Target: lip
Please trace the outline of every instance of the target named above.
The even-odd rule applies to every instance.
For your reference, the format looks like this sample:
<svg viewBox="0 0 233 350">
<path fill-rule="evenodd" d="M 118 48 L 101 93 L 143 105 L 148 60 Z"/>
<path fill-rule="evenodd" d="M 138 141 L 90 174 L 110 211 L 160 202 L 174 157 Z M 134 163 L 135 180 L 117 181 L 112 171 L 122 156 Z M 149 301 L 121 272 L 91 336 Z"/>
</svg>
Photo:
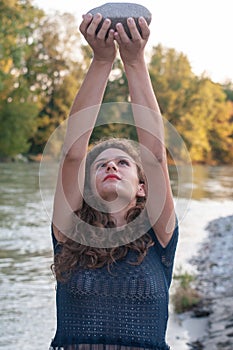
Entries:
<svg viewBox="0 0 233 350">
<path fill-rule="evenodd" d="M 121 180 L 121 179 L 118 175 L 114 174 L 110 174 L 106 176 L 103 181 L 106 181 L 108 179 L 114 179 Z"/>
</svg>

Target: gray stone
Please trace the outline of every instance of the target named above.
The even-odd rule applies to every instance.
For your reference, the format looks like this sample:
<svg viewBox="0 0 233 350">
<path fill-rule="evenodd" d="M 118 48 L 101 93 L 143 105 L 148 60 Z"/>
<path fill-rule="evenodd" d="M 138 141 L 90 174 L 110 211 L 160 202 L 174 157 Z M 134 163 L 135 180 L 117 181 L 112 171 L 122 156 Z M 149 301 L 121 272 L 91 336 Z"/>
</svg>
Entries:
<svg viewBox="0 0 233 350">
<path fill-rule="evenodd" d="M 109 18 L 111 21 L 111 26 L 110 28 L 115 30 L 115 26 L 119 22 L 123 24 L 125 30 L 129 37 L 131 37 L 127 24 L 127 17 L 133 17 L 136 23 L 138 29 L 141 34 L 141 30 L 138 21 L 138 17 L 144 17 L 149 25 L 151 21 L 152 16 L 149 10 L 145 7 L 141 5 L 133 3 L 112 3 L 107 3 L 103 5 L 90 10 L 88 12 L 93 14 L 100 13 L 102 14 L 103 18 L 97 29 L 97 34 L 105 18 Z"/>
<path fill-rule="evenodd" d="M 233 220 L 233 216 L 229 216 L 224 218 L 219 218 L 210 222 L 207 228 L 209 230 L 208 245 L 205 245 L 205 249 L 201 249 L 196 261 L 198 265 L 199 275 L 197 278 L 201 283 L 199 283 L 199 291 L 205 296 L 203 302 L 204 303 L 207 297 L 210 304 L 210 314 L 208 318 L 208 331 L 201 341 L 204 350 L 233 350 L 233 316 L 232 312 L 233 294 L 233 274 L 232 270 L 233 262 L 233 229 L 232 224 Z"/>
</svg>

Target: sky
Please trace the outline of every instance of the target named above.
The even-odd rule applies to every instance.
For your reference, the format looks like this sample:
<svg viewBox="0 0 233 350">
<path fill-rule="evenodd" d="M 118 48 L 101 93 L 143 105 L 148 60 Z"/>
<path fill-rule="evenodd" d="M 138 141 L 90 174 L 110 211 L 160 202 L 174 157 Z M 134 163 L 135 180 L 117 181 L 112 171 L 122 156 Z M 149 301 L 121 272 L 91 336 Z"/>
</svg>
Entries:
<svg viewBox="0 0 233 350">
<path fill-rule="evenodd" d="M 233 82 L 233 41 L 232 22 L 233 0 L 139 0 L 115 0 L 111 2 L 132 2 L 140 4 L 148 8 L 152 14 L 152 21 L 150 25 L 151 35 L 149 40 L 148 47 L 155 46 L 160 43 L 165 47 L 172 48 L 179 52 L 183 52 L 187 57 L 195 74 L 200 75 L 204 73 L 215 82 L 223 83 L 229 80 Z M 69 12 L 76 16 L 78 25 L 80 23 L 82 14 L 86 13 L 91 9 L 111 1 L 91 0 L 84 1 L 74 0 L 33 0 L 34 5 L 38 6 L 48 13 L 53 13 L 54 11 Z"/>
</svg>

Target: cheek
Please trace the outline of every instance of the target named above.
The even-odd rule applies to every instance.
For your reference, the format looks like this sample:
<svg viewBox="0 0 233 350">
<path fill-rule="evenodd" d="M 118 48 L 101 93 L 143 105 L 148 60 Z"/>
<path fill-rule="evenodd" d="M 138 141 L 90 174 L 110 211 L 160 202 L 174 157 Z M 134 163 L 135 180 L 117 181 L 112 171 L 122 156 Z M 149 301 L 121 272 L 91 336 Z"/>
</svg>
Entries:
<svg viewBox="0 0 233 350">
<path fill-rule="evenodd" d="M 93 193 L 96 194 L 97 194 L 99 187 L 101 179 L 101 176 L 100 171 L 96 171 L 98 172 L 93 172 L 92 176 L 91 174 L 90 183 L 90 187 Z"/>
<path fill-rule="evenodd" d="M 134 183 L 138 185 L 139 185 L 139 177 L 137 172 L 136 170 L 132 176 L 134 179 Z"/>
<path fill-rule="evenodd" d="M 97 177 L 93 176 L 92 175 L 90 183 L 90 187 L 93 192 L 96 192 L 95 188 L 96 190 L 96 178 Z"/>
<path fill-rule="evenodd" d="M 90 190 L 94 191 L 93 190 L 95 187 L 96 175 L 94 171 L 94 170 L 91 169 L 89 180 L 89 186 Z"/>
</svg>

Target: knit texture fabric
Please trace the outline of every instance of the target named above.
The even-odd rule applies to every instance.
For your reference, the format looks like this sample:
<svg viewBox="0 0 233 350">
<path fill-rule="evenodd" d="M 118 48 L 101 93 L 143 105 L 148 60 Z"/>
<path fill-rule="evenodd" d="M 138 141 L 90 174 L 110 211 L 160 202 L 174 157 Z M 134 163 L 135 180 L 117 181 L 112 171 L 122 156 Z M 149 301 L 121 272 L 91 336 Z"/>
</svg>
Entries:
<svg viewBox="0 0 233 350">
<path fill-rule="evenodd" d="M 137 260 L 137 253 L 130 250 L 125 258 L 116 262 L 109 273 L 106 267 L 94 269 L 84 269 L 75 271 L 66 283 L 57 282 L 56 298 L 57 310 L 57 330 L 50 347 L 51 350 L 122 350 L 128 348 L 141 348 L 157 350 L 169 350 L 165 340 L 168 316 L 169 289 L 171 281 L 174 259 L 178 237 L 178 227 L 176 227 L 172 237 L 166 248 L 162 248 L 152 228 L 149 232 L 155 244 L 149 250 L 141 264 L 136 266 L 129 263 Z M 58 247 L 56 239 L 52 231 L 54 252 L 56 255 Z"/>
</svg>

